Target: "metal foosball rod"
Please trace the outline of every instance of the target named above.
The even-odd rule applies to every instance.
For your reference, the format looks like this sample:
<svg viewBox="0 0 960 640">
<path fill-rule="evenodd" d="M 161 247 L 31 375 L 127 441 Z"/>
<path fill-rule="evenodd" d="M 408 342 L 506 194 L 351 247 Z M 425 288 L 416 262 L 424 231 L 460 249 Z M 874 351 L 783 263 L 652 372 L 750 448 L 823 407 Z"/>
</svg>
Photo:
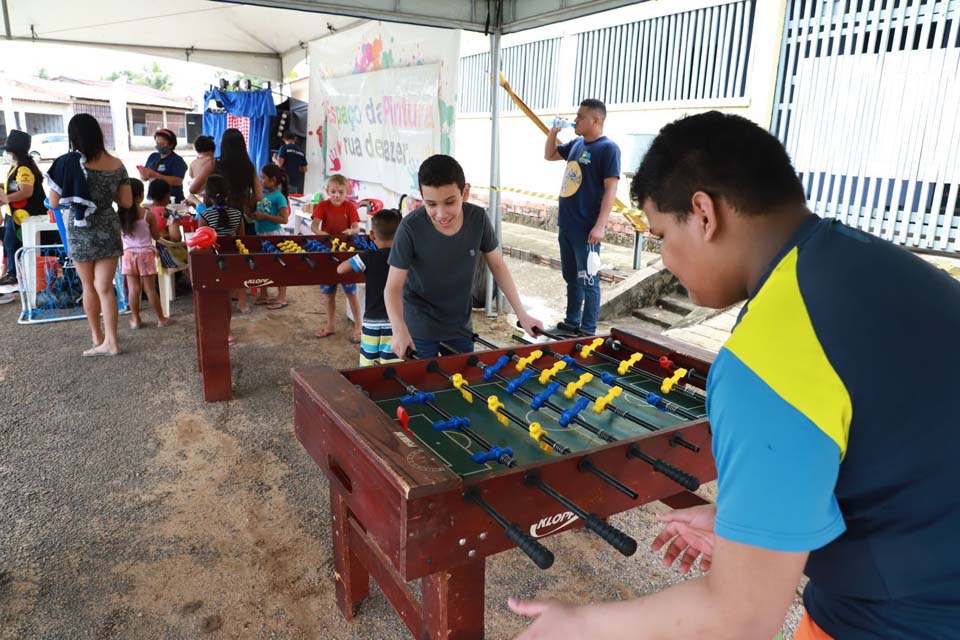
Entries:
<svg viewBox="0 0 960 640">
<path fill-rule="evenodd" d="M 484 394 L 469 386 L 461 374 L 450 374 L 441 368 L 435 360 L 431 360 L 427 365 L 427 371 L 443 376 L 460 392 L 465 401 L 472 403 L 472 394 L 480 398 L 503 425 L 507 426 L 512 423 L 517 426 L 537 442 L 543 451 L 548 453 L 555 452 L 561 455 L 566 455 L 571 453 L 570 449 L 549 436 L 539 423 L 535 422 L 528 423 L 506 409 L 496 396 Z"/>
<path fill-rule="evenodd" d="M 485 450 L 485 454 L 472 454 L 471 458 L 478 464 L 482 464 L 489 460 L 493 460 L 507 467 L 514 467 L 516 463 L 512 455 L 512 450 L 508 447 L 498 447 L 490 443 L 471 428 L 469 419 L 454 416 L 440 408 L 433 400 L 433 394 L 423 392 L 416 387 L 407 383 L 400 378 L 393 367 L 387 367 L 383 373 L 384 378 L 399 383 L 412 396 L 420 402 L 441 416 L 442 420 L 434 421 L 432 425 L 434 429 L 439 431 L 454 430 L 463 433 L 480 447 Z"/>
<path fill-rule="evenodd" d="M 532 377 L 533 372 L 525 373 L 511 380 L 498 373 L 494 365 L 487 365 L 474 356 L 468 359 L 468 366 L 478 366 L 484 373 L 484 380 L 488 380 L 488 372 L 492 372 L 489 377 L 505 384 L 505 390 L 510 394 L 519 393 L 531 399 L 531 409 L 540 410 L 540 406 L 549 408 L 561 416 L 559 424 L 564 427 L 569 423 L 577 424 L 609 443 L 619 440 L 600 428 L 585 421 L 576 414 L 586 406 L 579 404 L 572 409 L 567 410 L 522 387 L 523 383 Z M 654 458 L 642 452 L 638 445 L 634 444 L 628 450 L 628 457 L 639 459 L 650 464 L 655 472 L 663 474 L 686 489 L 696 491 L 701 484 L 698 478 L 658 458 Z M 607 481 L 616 488 L 633 499 L 637 499 L 637 494 L 614 478 L 594 466 L 588 458 L 584 458 L 578 466 L 579 471 L 588 471 Z M 506 356 L 501 356 L 505 363 L 509 361 Z"/>
<path fill-rule="evenodd" d="M 575 351 L 584 358 L 594 355 L 605 361 L 618 367 L 618 371 L 623 376 L 628 370 L 632 370 L 648 379 L 661 385 L 661 392 L 666 394 L 673 390 L 697 400 L 703 400 L 702 395 L 688 389 L 680 380 L 689 372 L 685 369 L 677 369 L 672 377 L 662 377 L 635 366 L 643 357 L 643 353 L 635 352 L 628 360 L 619 361 L 602 353 L 594 353 L 596 349 L 605 344 L 606 340 L 599 337 L 586 346 L 577 342 L 574 346 Z M 554 340 L 561 341 L 567 338 L 534 327 L 534 334 L 542 335 Z M 517 328 L 522 328 L 518 321 Z"/>
<path fill-rule="evenodd" d="M 543 482 L 538 472 L 532 471 L 524 475 L 524 484 L 539 489 L 562 505 L 584 521 L 585 528 L 595 533 L 612 546 L 624 556 L 631 556 L 636 551 L 637 543 L 634 539 L 611 525 L 595 513 L 589 513 Z"/>
<path fill-rule="evenodd" d="M 633 395 L 642 399 L 650 405 L 659 410 L 677 415 L 688 420 L 692 420 L 702 417 L 677 404 L 669 401 L 658 395 L 622 382 L 615 375 L 578 362 L 569 355 L 556 353 L 547 346 L 540 346 L 540 350 L 547 356 L 566 362 L 568 366 L 589 373 L 609 386 L 616 386 Z M 625 364 L 621 361 L 621 367 Z M 519 340 L 518 336 L 513 337 Z"/>
<path fill-rule="evenodd" d="M 642 419 L 623 409 L 612 404 L 612 400 L 619 395 L 622 390 L 616 387 L 611 389 L 606 396 L 600 398 L 582 389 L 582 385 L 575 390 L 577 394 L 594 402 L 594 412 L 599 413 L 606 408 L 621 418 L 627 420 L 650 431 L 660 431 L 659 427 Z M 567 366 L 564 362 L 559 362 L 548 370 L 541 370 L 531 363 L 543 356 L 543 352 L 538 350 L 532 352 L 530 356 L 521 358 L 515 354 L 512 355 L 512 360 L 517 363 L 517 370 L 521 371 L 528 367 L 535 372 L 541 374 L 541 384 L 548 385 L 543 379 L 546 372 L 553 371 L 553 375 Z M 695 452 L 699 452 L 699 446 L 693 444 L 679 435 L 674 435 L 671 439 L 671 444 L 676 444 Z M 554 390 L 560 389 L 558 383 Z"/>
<path fill-rule="evenodd" d="M 602 440 L 608 443 L 617 441 L 617 439 L 602 429 L 588 423 L 575 415 L 584 407 L 578 405 L 570 410 L 565 410 L 546 399 L 540 406 L 548 408 L 557 413 L 560 417 L 559 425 L 564 427 L 571 423 L 581 427 Z M 578 465 L 578 471 L 593 473 L 625 495 L 635 500 L 639 497 L 637 493 L 612 476 L 593 465 L 585 456 Z M 523 379 L 516 379 L 517 384 L 495 372 L 493 377 L 506 385 L 505 389 L 509 394 L 518 393 L 532 400 L 530 407 L 536 411 L 542 411 L 542 408 L 534 407 L 537 395 L 522 387 Z M 468 366 L 476 366 L 485 372 L 484 379 L 487 380 L 487 371 L 491 371 L 490 367 L 479 361 L 476 356 L 471 356 L 468 360 Z M 440 344 L 445 348 L 450 349 L 448 345 Z"/>
<path fill-rule="evenodd" d="M 506 537 L 517 545 L 520 550 L 524 553 L 541 569 L 545 570 L 551 567 L 554 561 L 554 556 L 552 552 L 528 534 L 516 523 L 511 523 L 494 509 L 491 505 L 480 497 L 480 492 L 475 488 L 470 488 L 463 495 L 465 502 L 478 506 L 485 512 L 500 526 L 504 529 Z"/>
<path fill-rule="evenodd" d="M 650 354 L 630 348 L 635 353 L 639 353 L 645 357 L 658 363 L 661 367 L 673 373 L 682 368 L 677 366 L 668 356 L 661 356 L 658 358 Z M 699 373 L 694 368 L 682 369 L 686 372 L 685 376 L 691 379 L 695 379 L 705 384 L 707 381 L 707 377 Z M 614 351 L 618 351 L 623 348 L 628 348 L 619 340 L 612 338 L 607 338 L 604 343 Z"/>
</svg>

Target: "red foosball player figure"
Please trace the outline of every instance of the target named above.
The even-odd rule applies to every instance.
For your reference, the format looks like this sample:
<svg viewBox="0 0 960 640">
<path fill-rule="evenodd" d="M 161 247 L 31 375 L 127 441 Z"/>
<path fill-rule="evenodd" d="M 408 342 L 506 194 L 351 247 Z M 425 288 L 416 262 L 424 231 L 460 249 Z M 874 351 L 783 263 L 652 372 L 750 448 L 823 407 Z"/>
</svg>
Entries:
<svg viewBox="0 0 960 640">
<path fill-rule="evenodd" d="M 537 618 L 520 638 L 610 638 L 719 638 L 769 640 L 778 634 L 803 573 L 810 577 L 803 594 L 804 613 L 794 640 L 929 640 L 960 637 L 960 494 L 954 487 L 960 438 L 960 404 L 956 397 L 957 364 L 960 360 L 960 282 L 902 248 L 831 219 L 822 219 L 808 211 L 805 191 L 782 145 L 774 136 L 742 117 L 710 111 L 666 125 L 651 146 L 632 181 L 632 196 L 649 218 L 651 232 L 662 240 L 661 258 L 699 305 L 719 309 L 746 300 L 737 325 L 709 371 L 707 408 L 718 475 L 718 503 L 660 516 L 667 525 L 652 547 L 665 550 L 664 563 L 687 573 L 698 559 L 705 575 L 637 600 L 576 607 L 555 602 L 509 601 L 514 612 Z M 921 371 L 924 387 L 906 386 Z"/>
</svg>

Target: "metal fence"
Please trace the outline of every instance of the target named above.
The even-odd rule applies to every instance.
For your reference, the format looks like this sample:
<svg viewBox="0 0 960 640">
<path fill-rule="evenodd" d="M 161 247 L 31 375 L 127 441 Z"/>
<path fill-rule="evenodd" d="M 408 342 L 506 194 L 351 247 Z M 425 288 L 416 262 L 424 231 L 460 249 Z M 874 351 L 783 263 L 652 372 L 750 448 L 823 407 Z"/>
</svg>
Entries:
<svg viewBox="0 0 960 640">
<path fill-rule="evenodd" d="M 572 103 L 577 104 L 584 98 L 598 98 L 609 104 L 716 99 L 746 96 L 746 77 L 754 12 L 754 0 L 742 0 L 581 33 L 578 37 L 574 87 Z"/>
<path fill-rule="evenodd" d="M 502 52 L 502 69 L 514 89 L 533 110 L 568 110 L 586 98 L 597 98 L 608 104 L 647 104 L 671 101 L 703 101 L 747 97 L 747 78 L 756 0 L 737 0 L 717 3 L 690 11 L 654 17 L 576 34 L 571 69 L 560 69 L 561 39 L 555 38 L 504 48 Z M 460 58 L 458 109 L 461 113 L 489 112 L 490 57 L 488 52 Z M 573 72 L 573 84 L 560 96 L 557 78 L 559 74 Z M 508 112 L 518 109 L 500 92 L 500 110 Z"/>
<path fill-rule="evenodd" d="M 960 181 L 960 0 L 790 0 L 787 9 L 771 130 L 784 142 L 803 181 L 811 208 L 820 215 L 835 218 L 879 236 L 905 245 L 952 251 L 960 250 L 958 189 Z"/>
<path fill-rule="evenodd" d="M 516 46 L 505 47 L 501 51 L 501 68 L 515 91 L 524 98 L 525 103 L 533 109 L 544 109 L 556 107 L 558 98 L 557 94 L 558 58 L 560 39 L 554 38 Z M 482 53 L 460 58 L 458 109 L 461 113 L 490 112 L 490 53 Z M 500 90 L 498 94 L 500 112 L 517 111 L 518 107 Z"/>
</svg>

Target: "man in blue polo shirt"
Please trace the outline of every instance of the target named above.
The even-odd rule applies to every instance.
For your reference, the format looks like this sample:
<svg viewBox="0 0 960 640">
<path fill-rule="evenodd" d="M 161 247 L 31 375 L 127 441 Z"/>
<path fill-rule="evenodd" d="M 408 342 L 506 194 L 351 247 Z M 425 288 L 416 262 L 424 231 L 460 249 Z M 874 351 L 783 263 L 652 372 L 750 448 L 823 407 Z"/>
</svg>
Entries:
<svg viewBox="0 0 960 640">
<path fill-rule="evenodd" d="M 285 170 L 288 177 L 290 193 L 303 193 L 304 175 L 307 169 L 307 161 L 304 152 L 296 143 L 296 136 L 288 131 L 283 138 L 285 143 L 277 152 L 276 164 Z"/>
<path fill-rule="evenodd" d="M 545 145 L 545 160 L 567 160 L 560 192 L 558 222 L 562 274 L 567 286 L 567 300 L 565 322 L 589 334 L 594 334 L 599 316 L 600 300 L 599 276 L 588 272 L 587 261 L 590 250 L 598 252 L 605 233 L 605 227 L 615 201 L 620 172 L 620 149 L 615 143 L 602 134 L 606 111 L 604 103 L 595 99 L 587 99 L 581 102 L 574 124 L 574 131 L 578 137 L 558 146 L 557 135 L 561 129 L 557 126 L 549 131 Z"/>
<path fill-rule="evenodd" d="M 174 152 L 177 145 L 177 137 L 173 131 L 165 128 L 157 129 L 154 137 L 156 145 L 156 151 L 150 154 L 144 166 L 140 170 L 141 179 L 145 181 L 149 180 L 158 179 L 165 181 L 171 186 L 171 197 L 175 198 L 177 202 L 183 202 L 184 194 L 182 186 L 184 177 L 187 171 L 187 165 L 183 158 Z"/>
<path fill-rule="evenodd" d="M 552 602 L 510 602 L 515 611 L 539 618 L 521 638 L 726 638 L 770 640 L 780 628 L 804 572 L 810 579 L 802 595 L 806 611 L 793 640 L 941 640 L 960 637 L 960 493 L 955 487 L 960 447 L 960 403 L 957 399 L 957 368 L 960 361 L 960 282 L 901 247 L 808 212 L 804 190 L 779 140 L 745 118 L 711 111 L 674 122 L 660 131 L 637 171 L 630 191 L 649 219 L 651 233 L 662 240 L 662 259 L 699 305 L 720 309 L 746 299 L 739 321 L 709 370 L 707 404 L 718 476 L 718 502 L 659 516 L 668 525 L 653 545 L 686 573 L 698 558 L 707 575 L 635 600 L 576 608 Z"/>
</svg>

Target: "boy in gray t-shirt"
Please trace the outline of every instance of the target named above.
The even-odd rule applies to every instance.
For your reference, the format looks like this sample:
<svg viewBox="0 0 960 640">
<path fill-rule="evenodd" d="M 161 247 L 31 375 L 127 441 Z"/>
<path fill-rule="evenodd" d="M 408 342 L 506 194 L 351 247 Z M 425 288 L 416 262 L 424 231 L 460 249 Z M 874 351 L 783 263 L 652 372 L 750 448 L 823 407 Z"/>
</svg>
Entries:
<svg viewBox="0 0 960 640">
<path fill-rule="evenodd" d="M 433 357 L 441 353 L 440 342 L 445 342 L 462 353 L 473 351 L 471 312 L 473 275 L 482 256 L 525 330 L 532 335 L 534 326 L 542 329 L 542 322 L 525 313 L 511 275 L 499 251 L 495 234 L 484 209 L 466 202 L 470 192 L 462 168 L 454 158 L 444 155 L 434 155 L 424 161 L 419 170 L 419 182 L 424 205 L 404 218 L 396 233 L 389 258 L 390 269 L 384 294 L 387 310 L 393 330 L 393 351 L 402 358 L 411 345 L 420 357 Z"/>
</svg>

